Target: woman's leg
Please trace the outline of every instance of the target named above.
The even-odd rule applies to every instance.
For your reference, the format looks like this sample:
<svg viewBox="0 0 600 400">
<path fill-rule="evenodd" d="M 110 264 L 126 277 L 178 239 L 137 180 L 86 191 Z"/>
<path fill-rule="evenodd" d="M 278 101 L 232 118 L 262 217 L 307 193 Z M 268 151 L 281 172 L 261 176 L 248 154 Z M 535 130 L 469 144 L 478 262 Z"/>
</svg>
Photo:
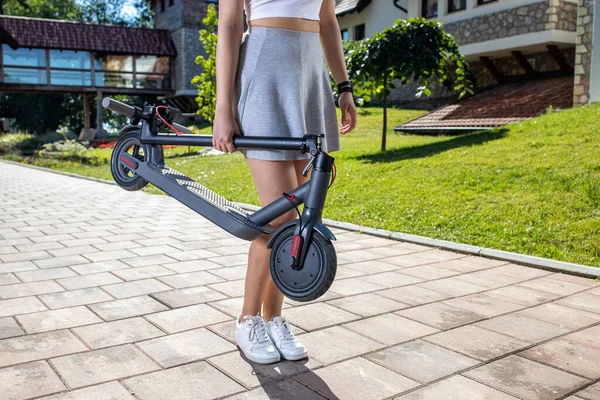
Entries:
<svg viewBox="0 0 600 400">
<path fill-rule="evenodd" d="M 263 320 L 268 321 L 281 314 L 283 297 L 272 281 L 270 274 L 270 249 L 266 248 L 270 235 L 262 235 L 251 243 L 248 258 L 248 266 L 245 283 L 244 296 L 244 303 L 241 316 L 250 315 L 255 315 L 262 311 Z M 289 192 L 297 187 L 297 172 L 293 161 L 267 161 L 247 158 L 247 163 L 258 193 L 262 207 L 281 197 L 284 192 Z M 279 217 L 270 224 L 277 228 L 286 222 L 296 218 L 296 211 L 294 210 Z"/>
</svg>

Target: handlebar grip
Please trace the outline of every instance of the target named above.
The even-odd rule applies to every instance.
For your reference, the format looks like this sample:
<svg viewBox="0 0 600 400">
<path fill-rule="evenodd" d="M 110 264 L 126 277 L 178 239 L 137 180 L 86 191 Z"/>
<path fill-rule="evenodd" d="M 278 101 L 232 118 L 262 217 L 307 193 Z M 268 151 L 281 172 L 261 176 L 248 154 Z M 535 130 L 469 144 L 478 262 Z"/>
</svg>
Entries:
<svg viewBox="0 0 600 400">
<path fill-rule="evenodd" d="M 124 115 L 131 118 L 136 114 L 136 109 L 128 105 L 112 99 L 107 97 L 103 99 L 102 104 L 103 107 Z"/>
<path fill-rule="evenodd" d="M 177 129 L 180 133 L 181 132 L 188 134 L 193 134 L 192 130 L 186 127 L 176 123 L 172 123 L 173 127 Z"/>
</svg>

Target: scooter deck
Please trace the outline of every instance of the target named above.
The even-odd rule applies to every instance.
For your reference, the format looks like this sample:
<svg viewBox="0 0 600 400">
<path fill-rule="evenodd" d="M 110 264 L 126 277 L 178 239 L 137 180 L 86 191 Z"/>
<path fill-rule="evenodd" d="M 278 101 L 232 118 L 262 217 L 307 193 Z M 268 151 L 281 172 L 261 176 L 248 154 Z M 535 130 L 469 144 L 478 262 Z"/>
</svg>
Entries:
<svg viewBox="0 0 600 400">
<path fill-rule="evenodd" d="M 253 222 L 245 211 L 228 200 L 181 173 L 166 166 L 160 166 L 152 163 L 141 162 L 135 172 L 171 196 L 230 233 L 245 240 L 253 240 L 261 235 L 273 233 L 274 229 L 269 225 L 260 226 Z"/>
</svg>

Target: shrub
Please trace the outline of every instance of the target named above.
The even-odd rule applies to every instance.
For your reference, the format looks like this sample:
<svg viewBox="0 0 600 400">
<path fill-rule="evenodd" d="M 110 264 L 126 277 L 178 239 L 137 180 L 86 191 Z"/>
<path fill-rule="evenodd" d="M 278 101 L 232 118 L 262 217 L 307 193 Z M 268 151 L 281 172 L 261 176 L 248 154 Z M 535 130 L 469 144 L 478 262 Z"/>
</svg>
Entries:
<svg viewBox="0 0 600 400">
<path fill-rule="evenodd" d="M 21 151 L 23 146 L 27 143 L 34 139 L 34 136 L 30 134 L 20 133 L 14 134 L 7 134 L 0 136 L 0 155 L 10 153 L 16 153 Z"/>
<path fill-rule="evenodd" d="M 101 159 L 89 152 L 87 147 L 73 140 L 54 142 L 45 144 L 38 154 L 40 158 L 50 159 L 79 162 L 83 164 L 100 165 L 106 162 L 104 159 Z"/>
</svg>

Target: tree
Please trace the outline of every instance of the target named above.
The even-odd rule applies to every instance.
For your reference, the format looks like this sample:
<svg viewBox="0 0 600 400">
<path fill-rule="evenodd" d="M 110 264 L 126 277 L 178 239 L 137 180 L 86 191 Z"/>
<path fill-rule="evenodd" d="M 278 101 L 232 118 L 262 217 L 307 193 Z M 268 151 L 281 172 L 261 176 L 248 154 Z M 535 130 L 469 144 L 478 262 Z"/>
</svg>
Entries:
<svg viewBox="0 0 600 400">
<path fill-rule="evenodd" d="M 371 93 L 383 103 L 383 126 L 381 151 L 386 150 L 387 115 L 387 99 L 394 86 L 392 82 L 397 78 L 405 85 L 415 80 L 419 85 L 418 97 L 431 95 L 431 88 L 435 83 L 446 82 L 449 78 L 449 70 L 454 76 L 454 90 L 460 93 L 460 98 L 472 93 L 472 84 L 467 75 L 468 66 L 458 49 L 458 45 L 452 36 L 446 33 L 439 22 L 422 18 L 406 20 L 397 20 L 393 26 L 369 38 L 349 44 L 346 59 L 349 74 L 355 85 Z"/>
<path fill-rule="evenodd" d="M 135 0 L 133 5 L 138 11 L 136 15 L 126 15 L 123 11 L 125 4 L 122 0 L 81 0 L 82 20 L 85 22 L 92 23 L 139 27 L 153 27 L 153 22 L 152 13 L 146 1 L 144 0 Z"/>
<path fill-rule="evenodd" d="M 28 17 L 52 19 L 77 20 L 81 17 L 80 6 L 73 0 L 4 0 L 0 2 L 1 8 L 0 13 L 7 15 Z"/>
<path fill-rule="evenodd" d="M 203 69 L 201 75 L 194 77 L 192 82 L 198 89 L 198 97 L 195 99 L 199 107 L 198 113 L 208 121 L 213 122 L 216 108 L 216 59 L 218 19 L 215 5 L 209 4 L 206 17 L 202 21 L 206 29 L 199 30 L 200 40 L 203 44 L 206 55 L 198 55 L 195 62 Z"/>
</svg>

